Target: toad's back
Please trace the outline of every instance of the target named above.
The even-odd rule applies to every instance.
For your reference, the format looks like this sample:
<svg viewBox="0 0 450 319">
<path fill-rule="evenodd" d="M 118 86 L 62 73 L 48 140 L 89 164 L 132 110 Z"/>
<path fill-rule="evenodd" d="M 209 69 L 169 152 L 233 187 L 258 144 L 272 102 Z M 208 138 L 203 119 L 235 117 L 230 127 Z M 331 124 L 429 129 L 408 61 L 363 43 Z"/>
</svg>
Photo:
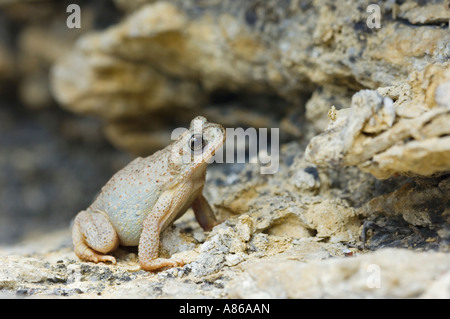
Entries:
<svg viewBox="0 0 450 319">
<path fill-rule="evenodd" d="M 106 213 L 118 235 L 121 245 L 130 246 L 134 246 L 138 244 L 142 229 L 142 225 L 145 218 L 151 210 L 165 187 L 172 177 L 169 171 L 168 164 L 168 156 L 170 152 L 167 148 L 145 158 L 138 157 L 113 176 L 102 189 L 99 195 L 91 206 L 92 210 Z"/>
</svg>

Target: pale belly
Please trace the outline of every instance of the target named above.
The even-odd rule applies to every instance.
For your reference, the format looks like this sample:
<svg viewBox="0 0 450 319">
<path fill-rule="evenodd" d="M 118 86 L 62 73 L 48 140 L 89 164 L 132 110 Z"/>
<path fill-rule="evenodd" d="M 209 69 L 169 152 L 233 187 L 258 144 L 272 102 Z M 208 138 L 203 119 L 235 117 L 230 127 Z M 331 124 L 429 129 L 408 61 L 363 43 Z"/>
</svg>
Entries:
<svg viewBox="0 0 450 319">
<path fill-rule="evenodd" d="M 110 220 L 119 238 L 121 245 L 126 246 L 137 246 L 141 235 L 144 221 L 148 214 L 148 212 L 131 211 L 119 211 L 114 214 L 110 214 Z"/>
<path fill-rule="evenodd" d="M 152 210 L 160 194 L 153 192 L 145 194 L 138 192 L 130 193 L 129 197 L 126 192 L 122 192 L 109 196 L 103 196 L 95 201 L 91 208 L 102 211 L 107 215 L 117 234 L 121 245 L 126 246 L 135 246 L 139 244 L 139 240 L 141 235 L 144 221 L 147 216 Z"/>
</svg>

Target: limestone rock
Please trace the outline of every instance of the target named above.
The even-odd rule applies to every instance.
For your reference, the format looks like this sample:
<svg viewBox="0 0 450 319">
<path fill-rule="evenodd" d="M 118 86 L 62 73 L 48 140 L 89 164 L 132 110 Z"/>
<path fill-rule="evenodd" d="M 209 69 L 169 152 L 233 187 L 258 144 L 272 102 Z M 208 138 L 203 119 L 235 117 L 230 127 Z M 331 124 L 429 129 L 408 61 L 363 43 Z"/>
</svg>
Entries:
<svg viewBox="0 0 450 319">
<path fill-rule="evenodd" d="M 447 270 L 450 264 L 449 253 L 421 252 L 402 249 L 383 249 L 376 252 L 363 253 L 353 249 L 353 257 L 345 257 L 349 250 L 341 244 L 312 241 L 295 241 L 285 250 L 272 255 L 238 252 L 230 253 L 236 246 L 230 243 L 237 238 L 230 224 L 217 228 L 204 245 L 200 245 L 203 257 L 182 267 L 162 271 L 156 274 L 139 270 L 138 262 L 133 253 L 123 249 L 119 252 L 117 265 L 87 263 L 78 261 L 69 246 L 49 248 L 49 236 L 53 238 L 53 243 L 65 242 L 70 235 L 68 228 L 57 234 L 48 233 L 42 243 L 46 243 L 45 247 L 38 245 L 39 239 L 34 239 L 32 245 L 24 243 L 20 246 L 21 254 L 11 248 L 0 250 L 0 294 L 5 297 L 86 298 L 350 298 L 448 298 L 449 283 Z M 211 271 L 212 262 L 218 267 Z M 24 257 L 25 250 L 31 257 Z M 211 258 L 207 264 L 206 256 Z"/>
<path fill-rule="evenodd" d="M 446 90 L 450 82 L 450 64 L 445 63 L 441 65 L 430 65 L 422 72 L 413 74 L 410 81 L 401 85 L 387 88 L 381 88 L 376 91 L 361 91 L 354 95 L 350 108 L 339 111 L 335 122 L 331 122 L 325 133 L 313 138 L 308 146 L 306 153 L 307 159 L 319 165 L 337 167 L 341 166 L 356 165 L 364 171 L 372 173 L 376 178 L 387 178 L 397 174 L 410 175 L 429 176 L 437 174 L 444 174 L 450 171 L 450 140 L 448 136 L 450 129 L 450 107 L 448 96 L 450 91 Z"/>
<path fill-rule="evenodd" d="M 394 188 L 392 194 L 382 195 L 358 209 L 366 197 L 351 200 L 347 194 L 360 192 L 371 198 L 378 187 L 382 193 L 387 193 L 386 184 L 370 185 L 376 181 L 370 174 L 361 174 L 360 180 L 355 180 L 359 171 L 354 168 L 342 176 L 334 176 L 322 168 L 307 166 L 297 143 L 282 146 L 280 172 L 272 175 L 258 175 L 258 164 L 248 164 L 240 171 L 225 173 L 222 167 L 210 167 L 205 194 L 222 223 L 206 234 L 195 221 L 193 212 L 188 212 L 161 234 L 160 253 L 166 257 L 182 258 L 187 265 L 162 271 L 156 274 L 140 270 L 136 248 L 121 248 L 115 253 L 117 265 L 80 262 L 74 254 L 68 229 L 22 243 L 17 247 L 0 249 L 0 288 L 0 292 L 9 296 L 54 297 L 64 296 L 72 298 L 94 297 L 117 298 L 143 297 L 150 298 L 298 298 L 302 297 L 329 298 L 412 298 L 428 296 L 444 299 L 448 288 L 445 271 L 450 262 L 445 243 L 450 237 L 446 223 L 448 202 L 442 201 L 450 186 L 448 179 L 434 179 L 419 184 L 407 184 L 402 188 Z M 390 218 L 399 216 L 415 227 L 438 229 L 441 239 L 435 238 L 436 244 L 429 242 L 429 238 L 421 239 L 421 249 L 432 247 L 443 252 L 424 252 L 400 249 L 379 250 L 385 243 L 378 244 L 377 233 L 370 237 L 370 248 L 380 251 L 373 252 L 362 247 L 359 238 L 362 219 L 382 214 Z M 316 181 L 320 181 L 313 190 L 297 186 L 302 175 L 293 174 L 302 169 Z M 387 224 L 383 238 L 395 246 L 397 236 L 404 236 L 405 225 L 392 231 Z M 349 175 L 353 177 L 352 183 L 345 184 Z M 411 241 L 405 247 L 415 248 Z M 433 211 L 421 209 L 435 207 Z"/>
<path fill-rule="evenodd" d="M 314 135 L 321 133 L 326 129 L 330 120 L 326 114 L 333 105 L 337 110 L 348 107 L 351 102 L 351 91 L 345 87 L 341 87 L 330 85 L 324 87 L 320 87 L 314 91 L 311 97 L 307 102 L 305 106 L 306 111 L 304 116 L 311 122 L 315 129 Z"/>
<path fill-rule="evenodd" d="M 208 111 L 217 92 L 248 94 L 272 94 L 288 101 L 298 108 L 306 96 L 318 86 L 326 88 L 339 86 L 351 91 L 398 85 L 410 74 L 421 71 L 427 65 L 447 61 L 449 54 L 448 44 L 450 36 L 445 28 L 427 26 L 445 18 L 445 13 L 438 13 L 438 20 L 431 18 L 437 10 L 437 5 L 417 7 L 414 1 L 405 1 L 401 7 L 387 1 L 382 9 L 385 15 L 392 15 L 394 19 L 383 19 L 382 28 L 374 30 L 367 27 L 367 7 L 371 1 L 361 0 L 357 2 L 320 0 L 311 5 L 307 2 L 250 1 L 238 3 L 229 0 L 216 3 L 172 0 L 163 2 L 142 1 L 126 10 L 130 12 L 126 19 L 102 32 L 84 34 L 69 54 L 54 65 L 52 76 L 52 87 L 55 98 L 66 108 L 78 113 L 97 115 L 107 120 L 110 140 L 120 147 L 140 153 L 148 153 L 158 145 L 160 132 L 169 126 L 184 123 L 205 109 L 211 121 L 223 119 L 223 113 Z M 289 125 L 289 116 L 285 112 L 281 127 L 298 137 L 298 132 Z M 315 122 L 323 118 L 314 116 L 314 105 L 308 107 L 309 119 Z M 168 124 L 164 114 L 177 114 Z M 416 25 L 413 29 L 401 19 L 408 19 Z M 234 117 L 234 122 L 239 123 L 239 117 Z M 123 124 L 129 127 L 124 133 Z M 410 39 L 420 39 L 413 44 Z M 274 102 L 273 109 L 280 104 Z"/>
<path fill-rule="evenodd" d="M 24 258 L 20 256 L 11 255 L 1 259 L 0 263 L 0 267 L 2 270 L 0 274 L 0 289 L 18 289 L 22 283 L 41 283 L 50 280 L 57 280 L 55 275 L 49 270 L 44 270 L 46 262 L 44 261 L 33 258 Z"/>
<path fill-rule="evenodd" d="M 0 22 L 2 31 L 0 35 L 0 81 L 8 70 L 12 71 L 7 78 L 10 86 L 14 86 L 21 103 L 30 108 L 37 109 L 43 109 L 55 104 L 50 90 L 49 73 L 50 66 L 60 57 L 69 53 L 75 40 L 83 33 L 93 28 L 94 13 L 93 6 L 83 6 L 82 13 L 80 17 L 82 28 L 68 28 L 66 24 L 67 15 L 66 8 L 68 4 L 53 2 L 48 2 L 44 5 L 35 1 L 9 1 L 1 4 L 2 15 Z M 8 69 L 4 70 L 4 64 L 8 64 Z M 6 95 L 11 92 L 1 92 Z M 1 85 L 7 89 L 8 86 Z M 7 55 L 5 56 L 5 47 Z"/>
<path fill-rule="evenodd" d="M 449 237 L 448 232 L 450 228 L 450 221 L 448 218 L 449 213 L 448 209 L 450 202 L 447 186 L 450 182 L 450 177 L 443 176 L 441 178 L 418 180 L 407 182 L 392 192 L 374 197 L 357 210 L 357 213 L 367 217 L 373 220 L 379 220 L 378 224 L 383 225 L 383 216 L 394 219 L 399 218 L 405 222 L 425 240 L 431 242 L 448 241 Z M 404 229 L 402 239 L 404 240 L 408 237 Z M 394 228 L 389 231 L 399 230 L 402 228 Z M 386 231 L 391 227 L 385 225 Z M 418 229 L 424 230 L 423 234 Z M 371 241 L 382 240 L 380 238 Z"/>
<path fill-rule="evenodd" d="M 447 1 L 431 3 L 425 7 L 421 6 L 417 3 L 410 2 L 402 4 L 399 9 L 399 17 L 407 19 L 411 23 L 420 25 L 421 24 L 437 24 L 441 23 L 448 24 L 450 17 L 450 13 L 448 9 L 449 4 Z"/>
<path fill-rule="evenodd" d="M 256 262 L 246 265 L 247 271 L 234 279 L 229 285 L 229 292 L 232 297 L 237 298 L 339 298 L 344 297 L 349 298 L 416 298 L 434 296 L 438 298 L 446 298 L 449 289 L 447 275 L 447 270 L 450 264 L 450 258 L 448 254 L 436 253 L 417 253 L 405 250 L 391 249 L 385 249 L 372 254 L 347 258 L 335 258 L 319 262 L 303 263 L 295 260 L 283 259 Z"/>
<path fill-rule="evenodd" d="M 204 193 L 221 223 L 208 233 L 201 230 L 191 210 L 161 234 L 160 255 L 183 259 L 186 265 L 153 273 L 140 270 L 137 247 L 121 247 L 114 253 L 118 264 L 80 262 L 74 254 L 67 220 L 59 234 L 30 235 L 30 241 L 0 248 L 0 295 L 23 297 L 198 298 L 265 297 L 288 298 L 311 297 L 415 298 L 420 297 L 448 298 L 450 233 L 449 204 L 449 105 L 450 97 L 448 12 L 438 7 L 448 1 L 421 2 L 406 0 L 400 6 L 393 1 L 381 2 L 381 29 L 370 29 L 367 24 L 369 0 L 261 1 L 138 0 L 134 2 L 114 0 L 125 14 L 107 29 L 92 31 L 89 25 L 73 47 L 67 33 L 48 32 L 46 6 L 42 16 L 28 15 L 29 10 L 19 11 L 19 21 L 36 21 L 19 29 L 17 42 L 23 71 L 18 89 L 25 102 L 38 108 L 48 101 L 47 68 L 52 64 L 51 94 L 63 107 L 75 113 L 93 115 L 103 119 L 106 136 L 119 148 L 145 155 L 168 144 L 173 127 L 184 126 L 199 113 L 228 127 L 280 127 L 281 141 L 278 170 L 273 174 L 262 174 L 260 163 L 209 165 Z M 39 135 L 40 130 L 32 129 L 5 137 L 7 156 L 0 157 L 6 184 L 1 210 L 9 212 L 5 229 L 14 222 L 24 225 L 25 232 L 36 227 L 22 207 L 37 207 L 51 216 L 46 229 L 56 228 L 54 222 L 74 206 L 73 195 L 89 201 L 103 175 L 94 174 L 103 167 L 88 165 L 65 148 L 54 148 L 42 137 L 37 148 L 23 148 L 24 137 Z M 58 139 L 58 146 L 76 143 L 95 160 L 101 154 L 120 168 L 126 163 L 94 144 L 85 144 L 100 133 L 85 128 L 71 129 L 72 124 L 55 119 L 49 122 L 67 132 L 70 143 Z M 0 42 L 6 63 L 0 60 L 0 82 L 12 75 L 17 80 L 14 51 Z M 11 123 L 15 116 L 2 109 L 2 129 L 8 134 L 17 131 Z M 69 172 L 79 174 L 68 184 L 68 170 L 55 169 L 68 161 Z M 62 185 L 61 196 L 47 200 Z M 43 183 L 49 172 L 57 177 Z M 329 109 L 338 110 L 328 116 Z"/>
</svg>

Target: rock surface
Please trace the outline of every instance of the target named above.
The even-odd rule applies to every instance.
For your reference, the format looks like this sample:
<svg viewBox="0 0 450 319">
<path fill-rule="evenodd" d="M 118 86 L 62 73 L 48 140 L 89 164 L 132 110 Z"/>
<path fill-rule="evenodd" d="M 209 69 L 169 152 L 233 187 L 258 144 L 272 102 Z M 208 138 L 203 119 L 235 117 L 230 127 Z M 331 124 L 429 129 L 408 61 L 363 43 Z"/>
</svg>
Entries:
<svg viewBox="0 0 450 319">
<path fill-rule="evenodd" d="M 363 90 L 353 96 L 351 106 L 338 112 L 336 121 L 331 121 L 325 132 L 313 138 L 307 148 L 307 159 L 317 165 L 337 167 L 356 165 L 362 170 L 371 173 L 378 178 L 387 178 L 398 174 L 407 175 L 429 176 L 443 174 L 450 172 L 450 96 L 450 62 L 438 65 L 429 65 L 422 72 L 412 74 L 412 80 L 397 86 L 383 87 L 376 90 Z"/>
<path fill-rule="evenodd" d="M 253 252 L 243 253 L 229 237 L 230 231 L 215 231 L 216 235 L 207 236 L 206 241 L 193 249 L 177 255 L 186 257 L 190 255 L 194 261 L 181 268 L 170 269 L 156 274 L 139 270 L 136 252 L 120 250 L 116 254 L 120 257 L 117 266 L 79 262 L 70 247 L 70 233 L 66 230 L 47 235 L 45 241 L 52 240 L 56 244 L 49 252 L 22 244 L 19 251 L 10 248 L 0 251 L 0 294 L 5 297 L 41 297 L 98 298 L 325 298 L 448 298 L 450 289 L 448 277 L 450 258 L 449 253 L 427 252 L 417 252 L 395 248 L 384 249 L 371 253 L 353 252 L 353 256 L 349 256 L 349 250 L 341 244 L 304 240 L 285 245 L 283 251 L 272 252 L 266 256 Z M 273 245 L 281 246 L 282 239 L 273 239 Z M 265 253 L 269 252 L 268 244 L 265 249 Z"/>
<path fill-rule="evenodd" d="M 48 1 L 43 5 L 38 1 L 8 1 L 0 3 L 0 26 L 2 30 L 0 34 L 0 74 L 1 92 L 7 94 L 14 90 L 21 104 L 31 109 L 41 110 L 49 108 L 56 103 L 51 92 L 49 77 L 49 70 L 54 62 L 71 51 L 74 42 L 85 32 L 103 28 L 117 20 L 118 12 L 108 1 L 82 5 L 82 14 L 80 14 L 80 22 L 81 28 L 69 28 L 67 24 L 68 12 L 67 7 L 70 3 L 62 1 Z"/>
<path fill-rule="evenodd" d="M 450 261 L 449 255 L 441 253 L 415 253 L 407 250 L 385 249 L 371 254 L 345 258 L 341 257 L 331 258 L 324 261 L 311 261 L 306 263 L 301 261 L 301 255 L 297 255 L 295 250 L 282 255 L 278 258 L 255 262 L 247 265 L 244 274 L 238 276 L 229 283 L 230 296 L 241 298 L 340 298 L 344 297 L 349 298 L 418 298 L 432 295 L 442 298 L 447 298 L 449 290 L 449 285 L 444 284 L 444 288 L 437 293 L 436 285 L 446 278 Z"/>
<path fill-rule="evenodd" d="M 354 91 L 402 84 L 409 75 L 421 71 L 427 64 L 439 64 L 448 60 L 450 53 L 448 27 L 428 26 L 446 19 L 447 12 L 436 10 L 436 5 L 418 8 L 414 1 L 407 1 L 400 6 L 387 2 L 383 6 L 383 24 L 381 29 L 371 29 L 366 26 L 368 1 L 349 2 L 321 0 L 312 1 L 249 1 L 237 4 L 233 0 L 198 4 L 194 1 L 170 1 L 149 3 L 132 12 L 125 20 L 102 32 L 85 34 L 76 44 L 74 50 L 54 66 L 52 74 L 52 86 L 55 97 L 66 108 L 78 113 L 98 115 L 108 122 L 108 137 L 117 146 L 144 155 L 166 144 L 168 140 L 160 139 L 165 127 L 183 123 L 215 104 L 214 96 L 217 91 L 238 92 L 242 94 L 269 93 L 283 98 L 295 106 L 317 86 L 342 86 Z M 217 122 L 224 116 L 220 113 L 210 112 L 210 119 Z M 168 124 L 166 115 L 169 109 L 177 114 Z M 412 44 L 409 39 L 422 39 Z M 238 124 L 241 117 L 236 117 L 234 122 Z"/>
<path fill-rule="evenodd" d="M 381 29 L 367 27 L 369 0 L 214 1 L 182 0 L 114 1 L 121 13 L 97 28 L 98 12 L 110 13 L 116 10 L 85 6 L 82 30 L 56 32 L 64 23 L 65 11 L 55 1 L 35 15 L 28 14 L 33 4 L 19 1 L 0 15 L 0 24 L 12 34 L 0 33 L 0 84 L 9 83 L 21 103 L 40 111 L 40 116 L 0 109 L 0 151 L 1 199 L 0 297 L 146 298 L 449 298 L 450 292 L 450 168 L 449 126 L 450 114 L 450 43 L 448 1 L 386 1 L 381 4 Z M 117 265 L 80 262 L 74 255 L 70 235 L 70 219 L 92 199 L 108 173 L 125 165 L 124 156 L 104 146 L 98 126 L 67 115 L 55 116 L 41 110 L 54 99 L 67 111 L 101 118 L 108 138 L 116 147 L 144 156 L 168 144 L 173 127 L 185 126 L 193 117 L 200 114 L 227 127 L 280 128 L 281 145 L 276 174 L 261 174 L 262 163 L 210 164 L 204 192 L 221 223 L 205 234 L 190 211 L 161 235 L 160 255 L 184 259 L 186 266 L 150 273 L 139 269 L 136 248 L 119 248 L 115 253 Z M 26 239 L 12 246 L 7 240 L 13 225 L 23 227 Z M 5 90 L 0 91 L 2 104 L 7 102 Z M 16 31 L 9 23 L 24 22 Z M 37 229 L 39 218 L 47 228 Z M 13 36 L 17 47 L 10 45 Z"/>
<path fill-rule="evenodd" d="M 117 265 L 80 262 L 73 253 L 69 228 L 25 241 L 15 246 L 0 248 L 0 291 L 7 296 L 27 297 L 60 296 L 75 298 L 131 298 L 317 298 L 338 297 L 373 298 L 448 297 L 448 280 L 444 280 L 450 267 L 448 213 L 448 179 L 432 180 L 416 185 L 405 180 L 402 187 L 378 181 L 370 175 L 362 174 L 358 183 L 351 171 L 333 178 L 334 183 L 340 181 L 339 187 L 331 183 L 330 175 L 325 169 L 314 169 L 306 164 L 299 145 L 292 143 L 282 147 L 280 171 L 273 175 L 258 175 L 259 165 L 246 164 L 241 171 L 224 173 L 223 167 L 214 166 L 209 170 L 205 193 L 222 222 L 209 233 L 203 233 L 190 211 L 162 234 L 160 251 L 163 256 L 180 258 L 187 262 L 185 266 L 152 273 L 139 270 L 136 248 L 121 248 L 114 253 L 118 261 Z M 314 184 L 303 174 L 294 174 L 302 170 L 313 177 Z M 424 212 L 423 206 L 434 209 Z M 347 180 L 345 176 L 352 176 L 353 180 Z M 397 206 L 388 203 L 398 201 Z"/>
</svg>

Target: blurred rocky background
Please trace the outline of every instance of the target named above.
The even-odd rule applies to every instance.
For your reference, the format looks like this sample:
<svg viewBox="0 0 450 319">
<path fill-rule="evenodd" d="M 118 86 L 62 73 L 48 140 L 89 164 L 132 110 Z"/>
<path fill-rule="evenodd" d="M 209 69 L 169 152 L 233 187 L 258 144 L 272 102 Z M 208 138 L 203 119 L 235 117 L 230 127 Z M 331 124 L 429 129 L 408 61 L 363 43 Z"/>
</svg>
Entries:
<svg viewBox="0 0 450 319">
<path fill-rule="evenodd" d="M 368 10 L 371 1 L 288 0 L 256 0 L 24 1 L 0 1 L 0 247 L 0 293 L 23 296 L 38 295 L 137 297 L 400 297 L 449 297 L 450 199 L 450 10 L 448 1 L 378 1 L 380 29 L 368 27 L 375 11 Z M 211 165 L 204 192 L 221 220 L 228 220 L 205 235 L 187 214 L 162 236 L 161 254 L 178 254 L 190 264 L 155 275 L 136 270 L 136 250 L 118 250 L 119 265 L 80 263 L 72 252 L 69 223 L 78 211 L 86 207 L 113 173 L 137 156 L 146 156 L 170 143 L 172 129 L 186 126 L 196 114 L 227 127 L 280 128 L 280 170 L 274 175 L 261 175 L 258 164 Z M 81 28 L 67 28 L 68 6 L 74 2 L 81 7 Z M 382 289 L 366 284 L 369 264 L 381 266 Z"/>
<path fill-rule="evenodd" d="M 58 104 L 52 96 L 49 78 L 50 68 L 55 61 L 69 52 L 78 37 L 89 30 L 103 29 L 119 20 L 121 14 L 112 2 L 104 1 L 79 3 L 83 8 L 82 29 L 69 29 L 66 25 L 67 16 L 66 9 L 71 2 L 51 1 L 8 1 L 0 5 L 0 187 L 0 244 L 12 243 L 29 234 L 43 232 L 67 225 L 73 213 L 89 203 L 97 191 L 113 172 L 126 163 L 128 156 L 121 154 L 106 142 L 101 131 L 101 124 L 97 119 L 77 116 L 61 110 Z"/>
</svg>

